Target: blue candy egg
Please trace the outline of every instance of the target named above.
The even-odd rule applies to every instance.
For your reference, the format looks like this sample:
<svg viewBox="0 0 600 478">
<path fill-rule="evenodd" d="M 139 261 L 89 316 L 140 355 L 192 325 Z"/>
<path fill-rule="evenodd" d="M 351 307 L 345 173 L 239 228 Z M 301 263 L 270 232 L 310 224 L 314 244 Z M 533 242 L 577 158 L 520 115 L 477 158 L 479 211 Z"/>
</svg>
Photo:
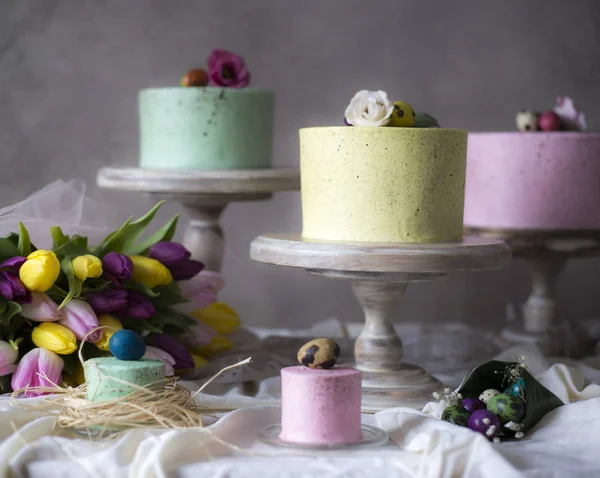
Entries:
<svg viewBox="0 0 600 478">
<path fill-rule="evenodd" d="M 522 396 L 524 393 L 525 387 L 525 383 L 523 378 L 521 377 L 508 388 L 503 392 L 514 396 Z"/>
<path fill-rule="evenodd" d="M 118 331 L 113 334 L 109 341 L 109 349 L 113 356 L 120 360 L 133 361 L 141 359 L 146 351 L 146 344 L 140 335 L 131 330 L 124 329 Z"/>
</svg>

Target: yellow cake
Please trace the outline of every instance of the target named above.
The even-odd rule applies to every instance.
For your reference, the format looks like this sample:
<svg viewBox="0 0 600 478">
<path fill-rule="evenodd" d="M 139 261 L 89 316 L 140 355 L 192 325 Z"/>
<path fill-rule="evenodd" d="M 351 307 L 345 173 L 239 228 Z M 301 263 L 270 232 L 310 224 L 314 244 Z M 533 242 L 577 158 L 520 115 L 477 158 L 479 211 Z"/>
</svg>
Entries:
<svg viewBox="0 0 600 478">
<path fill-rule="evenodd" d="M 301 168 L 301 190 L 303 217 L 303 237 L 319 240 L 396 243 L 450 242 L 462 240 L 467 131 L 441 128 L 361 127 L 344 126 L 305 128 L 300 130 Z"/>
</svg>

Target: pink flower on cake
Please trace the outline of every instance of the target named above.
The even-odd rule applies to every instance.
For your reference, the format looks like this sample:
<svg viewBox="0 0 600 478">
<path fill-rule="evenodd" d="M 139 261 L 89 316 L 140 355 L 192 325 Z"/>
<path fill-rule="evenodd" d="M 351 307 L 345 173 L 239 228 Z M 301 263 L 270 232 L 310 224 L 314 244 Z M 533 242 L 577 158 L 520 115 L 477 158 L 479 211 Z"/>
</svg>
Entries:
<svg viewBox="0 0 600 478">
<path fill-rule="evenodd" d="M 564 127 L 564 129 L 571 131 L 585 131 L 587 127 L 585 116 L 582 112 L 578 112 L 573 101 L 570 97 L 557 97 L 556 105 L 553 110 L 561 119 Z"/>
<path fill-rule="evenodd" d="M 233 88 L 242 88 L 247 86 L 250 82 L 250 74 L 243 58 L 231 52 L 225 50 L 215 49 L 210 56 L 208 62 L 209 86 L 217 86 Z"/>
<path fill-rule="evenodd" d="M 362 90 L 355 94 L 345 111 L 345 118 L 348 123 L 354 126 L 384 126 L 389 123 L 394 109 L 392 102 L 388 98 L 386 92 L 380 90 L 376 91 Z"/>
</svg>

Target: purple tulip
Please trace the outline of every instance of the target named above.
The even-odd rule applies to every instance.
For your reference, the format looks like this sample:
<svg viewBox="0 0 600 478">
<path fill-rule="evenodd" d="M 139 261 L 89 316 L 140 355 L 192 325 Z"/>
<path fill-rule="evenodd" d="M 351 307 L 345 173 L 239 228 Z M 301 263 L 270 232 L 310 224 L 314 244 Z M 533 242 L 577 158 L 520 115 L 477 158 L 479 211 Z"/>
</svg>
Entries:
<svg viewBox="0 0 600 478">
<path fill-rule="evenodd" d="M 31 387 L 50 387 L 59 386 L 61 382 L 61 375 L 63 370 L 64 364 L 63 360 L 55 353 L 43 348 L 34 348 L 22 357 L 15 372 L 12 374 L 11 385 L 14 390 Z M 45 392 L 35 391 L 24 391 L 24 397 L 33 397 L 43 395 Z"/>
<path fill-rule="evenodd" d="M 13 301 L 21 303 L 31 303 L 31 293 L 26 288 L 22 282 L 17 276 L 10 272 L 0 272 L 0 295 L 9 301 Z"/>
<path fill-rule="evenodd" d="M 115 312 L 118 317 L 122 318 L 143 319 L 147 319 L 156 314 L 156 310 L 150 299 L 146 296 L 134 290 L 129 290 L 128 293 L 126 306 Z"/>
<path fill-rule="evenodd" d="M 114 252 L 110 252 L 105 255 L 102 261 L 103 271 L 103 277 L 112 282 L 116 285 L 120 285 L 122 282 L 130 279 L 133 272 L 133 262 L 128 256 Z"/>
<path fill-rule="evenodd" d="M 208 61 L 209 86 L 218 86 L 234 88 L 242 88 L 247 86 L 250 82 L 250 74 L 243 58 L 226 50 L 214 49 Z"/>
<path fill-rule="evenodd" d="M 31 292 L 31 302 L 21 304 L 22 308 L 20 315 L 26 318 L 37 322 L 56 321 L 60 319 L 60 315 L 58 311 L 58 306 L 47 294 L 39 292 Z"/>
<path fill-rule="evenodd" d="M 88 293 L 87 298 L 89 303 L 96 314 L 110 313 L 126 307 L 128 303 L 127 299 L 128 295 L 127 290 L 110 288 L 99 292 Z"/>
<path fill-rule="evenodd" d="M 174 369 L 175 361 L 173 357 L 167 352 L 156 347 L 150 346 L 146 346 L 146 352 L 142 358 L 158 360 L 162 361 L 165 365 L 165 376 L 169 377 L 174 375 Z"/>
<path fill-rule="evenodd" d="M 190 279 L 196 275 L 204 268 L 204 263 L 190 258 L 192 254 L 182 245 L 175 242 L 160 242 L 150 247 L 148 255 L 151 258 L 157 260 L 170 270 L 174 280 L 185 280 Z"/>
<path fill-rule="evenodd" d="M 97 317 L 92 308 L 86 301 L 79 299 L 73 299 L 65 305 L 63 309 L 59 312 L 61 316 L 59 323 L 70 329 L 74 333 L 78 340 L 83 340 L 90 331 L 98 327 L 99 323 Z M 102 330 L 98 330 L 87 336 L 86 341 L 95 342 L 99 340 L 102 336 Z"/>
<path fill-rule="evenodd" d="M 16 275 L 18 275 L 20 268 L 27 259 L 26 257 L 18 256 L 6 260 L 0 263 L 0 270 L 8 271 Z"/>
<path fill-rule="evenodd" d="M 190 354 L 180 342 L 165 333 L 152 333 L 147 336 L 147 343 L 152 346 L 169 353 L 175 361 L 175 368 L 184 370 L 187 369 L 193 369 L 195 366 L 192 356 Z"/>
</svg>

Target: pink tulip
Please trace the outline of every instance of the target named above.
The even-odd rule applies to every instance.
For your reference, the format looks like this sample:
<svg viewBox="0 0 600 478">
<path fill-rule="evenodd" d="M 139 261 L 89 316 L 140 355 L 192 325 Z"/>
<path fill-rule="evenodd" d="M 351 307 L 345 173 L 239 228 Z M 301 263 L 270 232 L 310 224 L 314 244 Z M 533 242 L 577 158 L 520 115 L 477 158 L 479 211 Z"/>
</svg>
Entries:
<svg viewBox="0 0 600 478">
<path fill-rule="evenodd" d="M 64 363 L 62 359 L 55 353 L 43 348 L 34 348 L 22 357 L 12 377 L 11 385 L 14 390 L 37 387 L 52 387 L 60 385 Z M 26 397 L 33 397 L 42 395 L 45 393 L 36 390 L 26 391 L 22 394 Z"/>
<path fill-rule="evenodd" d="M 99 325 L 98 319 L 91 306 L 86 301 L 79 299 L 71 299 L 59 313 L 61 317 L 59 323 L 67 327 L 74 333 L 78 340 L 83 340 L 88 333 Z M 98 330 L 88 336 L 86 340 L 90 342 L 96 342 L 102 337 L 102 330 Z"/>
<path fill-rule="evenodd" d="M 191 279 L 183 281 L 178 281 L 177 283 L 183 296 L 190 301 L 176 306 L 176 309 L 181 312 L 188 313 L 205 307 L 211 304 L 217 300 L 218 293 L 224 288 L 224 281 L 222 277 L 218 272 L 210 271 L 202 271 Z"/>
<path fill-rule="evenodd" d="M 15 363 L 18 357 L 18 350 L 14 347 L 8 342 L 0 340 L 0 376 L 10 375 L 15 371 L 16 367 Z"/>
<path fill-rule="evenodd" d="M 31 303 L 21 304 L 22 308 L 22 312 L 19 314 L 24 317 L 37 322 L 56 321 L 60 319 L 60 314 L 58 311 L 58 306 L 47 294 L 39 292 L 31 292 Z"/>
<path fill-rule="evenodd" d="M 184 334 L 179 337 L 180 341 L 186 346 L 191 347 L 199 346 L 198 347 L 209 344 L 216 335 L 218 335 L 212 328 L 202 322 L 198 321 L 196 324 L 190 327 L 190 331 Z"/>
<path fill-rule="evenodd" d="M 169 377 L 174 375 L 175 359 L 167 352 L 156 347 L 150 346 L 146 346 L 146 352 L 142 358 L 158 360 L 162 361 L 165 365 L 165 376 Z"/>
</svg>

